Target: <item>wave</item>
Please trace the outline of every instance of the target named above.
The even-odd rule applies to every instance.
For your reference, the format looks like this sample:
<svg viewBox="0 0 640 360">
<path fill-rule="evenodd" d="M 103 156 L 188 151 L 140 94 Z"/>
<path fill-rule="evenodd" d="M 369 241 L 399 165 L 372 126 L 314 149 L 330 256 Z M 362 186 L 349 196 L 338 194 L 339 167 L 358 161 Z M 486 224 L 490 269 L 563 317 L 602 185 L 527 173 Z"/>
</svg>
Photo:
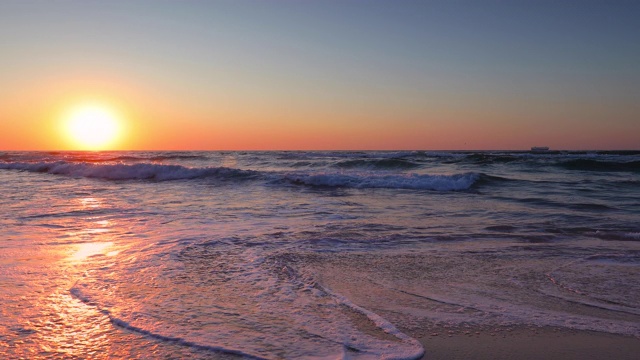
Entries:
<svg viewBox="0 0 640 360">
<path fill-rule="evenodd" d="M 124 155 L 111 158 L 104 161 L 155 161 L 178 160 L 205 160 L 209 158 L 203 155 L 181 154 L 165 154 L 163 155 L 144 156 L 142 155 Z"/>
<path fill-rule="evenodd" d="M 391 170 L 404 169 L 410 169 L 415 168 L 421 165 L 407 160 L 392 158 L 388 158 L 386 159 L 365 159 L 347 160 L 338 162 L 333 166 L 340 168 L 355 168 L 378 169 L 383 170 L 387 169 Z"/>
<path fill-rule="evenodd" d="M 604 204 L 593 202 L 576 202 L 556 201 L 544 198 L 529 197 L 527 198 L 517 199 L 516 201 L 526 204 L 529 204 L 537 206 L 542 206 L 554 208 L 566 208 L 578 211 L 591 212 L 613 211 L 618 210 L 617 208 Z"/>
<path fill-rule="evenodd" d="M 361 175 L 321 173 L 319 174 L 289 174 L 285 175 L 284 179 L 293 184 L 305 185 L 321 187 L 367 188 L 413 189 L 418 190 L 455 191 L 468 190 L 480 179 L 481 175 L 476 173 L 468 173 L 449 175 L 420 175 L 416 174 L 402 175 L 381 175 L 371 174 Z"/>
<path fill-rule="evenodd" d="M 563 168 L 570 170 L 593 171 L 617 171 L 640 172 L 640 160 L 623 162 L 617 161 L 605 161 L 589 159 L 575 159 L 572 160 L 561 162 L 558 165 Z"/>
<path fill-rule="evenodd" d="M 200 152 L 196 153 L 182 152 L 113 152 L 109 151 L 101 152 L 71 151 L 52 151 L 48 152 L 22 152 L 0 153 L 0 161 L 11 162 L 46 162 L 63 161 L 74 162 L 97 163 L 122 162 L 141 162 L 148 161 L 157 162 L 171 160 L 206 160 L 210 158 L 207 154 Z"/>
<path fill-rule="evenodd" d="M 102 156 L 94 156 L 81 153 L 81 154 L 66 155 L 65 160 L 69 161 L 102 163 L 109 162 L 133 162 L 152 161 L 157 162 L 171 160 L 204 160 L 209 158 L 202 155 L 177 154 L 155 155 L 124 155 L 108 157 Z"/>
<path fill-rule="evenodd" d="M 212 177 L 222 179 L 252 178 L 258 176 L 260 172 L 221 167 L 190 168 L 178 165 L 167 165 L 143 163 L 135 164 L 100 164 L 59 161 L 57 162 L 25 163 L 0 163 L 0 169 L 20 170 L 25 171 L 79 177 L 96 178 L 110 180 L 152 180 L 161 181 L 204 178 Z"/>
<path fill-rule="evenodd" d="M 113 314 L 110 310 L 99 307 L 98 303 L 92 300 L 81 291 L 82 290 L 74 285 L 70 290 L 70 294 L 75 298 L 86 304 L 97 308 L 98 312 L 107 317 L 112 324 L 121 328 L 150 337 L 157 340 L 176 343 L 185 346 L 202 350 L 237 355 L 250 359 L 267 359 L 229 346 L 220 346 L 200 344 L 196 342 L 187 340 L 182 337 L 177 336 L 165 335 L 137 326 L 120 318 Z"/>
<path fill-rule="evenodd" d="M 358 306 L 345 297 L 319 284 L 314 271 L 298 263 L 295 253 L 271 253 L 264 248 L 239 248 L 208 243 L 172 248 L 173 261 L 157 268 L 157 251 L 147 258 L 139 252 L 129 254 L 136 257 L 135 261 L 122 261 L 105 271 L 116 271 L 123 276 L 116 278 L 100 275 L 99 270 L 92 276 L 87 276 L 75 282 L 69 291 L 71 296 L 94 308 L 116 326 L 165 342 L 170 342 L 193 348 L 234 354 L 259 359 L 320 357 L 325 358 L 374 359 L 417 359 L 423 355 L 424 349 L 420 343 L 397 329 L 387 320 L 369 310 Z M 142 277 L 134 269 L 150 268 Z M 175 281 L 180 281 L 183 285 L 175 287 Z M 110 288 L 105 292 L 105 283 Z"/>
<path fill-rule="evenodd" d="M 421 175 L 417 174 L 395 175 L 386 175 L 373 172 L 352 174 L 338 173 L 283 173 L 248 170 L 224 167 L 187 167 L 179 165 L 171 165 L 148 163 L 124 164 L 104 164 L 59 161 L 32 163 L 26 162 L 0 163 L 0 169 L 25 171 L 50 174 L 111 180 L 141 180 L 160 181 L 183 180 L 206 178 L 213 178 L 221 180 L 254 179 L 263 179 L 272 182 L 285 182 L 296 185 L 303 185 L 319 187 L 366 188 L 411 189 L 420 190 L 451 191 L 468 190 L 481 179 L 481 174 L 473 173 L 466 173 L 450 175 Z M 485 181 L 491 181 L 491 176 L 485 176 Z"/>
<path fill-rule="evenodd" d="M 593 235 L 597 238 L 608 241 L 622 241 L 635 242 L 640 241 L 640 231 L 626 231 L 604 230 L 596 230 Z"/>
<path fill-rule="evenodd" d="M 514 155 L 504 154 L 493 154 L 475 153 L 466 156 L 465 158 L 461 159 L 461 161 L 468 162 L 475 164 L 482 164 L 503 163 L 507 163 L 517 161 L 522 159 Z"/>
</svg>

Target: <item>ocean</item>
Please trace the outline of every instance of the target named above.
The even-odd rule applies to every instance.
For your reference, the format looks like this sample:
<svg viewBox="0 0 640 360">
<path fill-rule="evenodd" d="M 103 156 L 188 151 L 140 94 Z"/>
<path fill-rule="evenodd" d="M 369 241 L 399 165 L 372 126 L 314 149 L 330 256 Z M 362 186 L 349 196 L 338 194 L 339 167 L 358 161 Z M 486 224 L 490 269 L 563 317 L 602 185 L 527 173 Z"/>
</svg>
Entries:
<svg viewBox="0 0 640 360">
<path fill-rule="evenodd" d="M 555 152 L 473 151 L 340 152 L 328 151 L 214 152 L 0 152 L 0 358 L 175 358 L 216 359 L 241 357 L 275 359 L 311 358 L 396 359 L 420 358 L 425 351 L 416 336 L 434 331 L 466 332 L 516 327 L 558 327 L 640 337 L 640 152 Z"/>
</svg>

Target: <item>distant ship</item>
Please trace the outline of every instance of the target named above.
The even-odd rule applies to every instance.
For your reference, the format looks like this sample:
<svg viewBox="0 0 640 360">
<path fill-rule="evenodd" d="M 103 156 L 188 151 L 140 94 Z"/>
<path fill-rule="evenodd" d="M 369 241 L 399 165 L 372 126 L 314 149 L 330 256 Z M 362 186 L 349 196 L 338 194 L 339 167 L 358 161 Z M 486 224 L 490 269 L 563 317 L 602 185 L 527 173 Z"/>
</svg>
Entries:
<svg viewBox="0 0 640 360">
<path fill-rule="evenodd" d="M 547 146 L 543 147 L 531 147 L 531 152 L 547 152 L 549 151 L 549 147 L 545 147 Z"/>
</svg>

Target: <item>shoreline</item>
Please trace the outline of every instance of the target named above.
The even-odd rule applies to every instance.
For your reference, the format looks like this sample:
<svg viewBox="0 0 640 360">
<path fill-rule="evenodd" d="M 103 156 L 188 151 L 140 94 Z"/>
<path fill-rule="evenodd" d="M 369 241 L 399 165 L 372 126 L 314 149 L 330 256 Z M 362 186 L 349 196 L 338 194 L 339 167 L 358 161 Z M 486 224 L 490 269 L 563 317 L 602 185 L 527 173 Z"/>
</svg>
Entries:
<svg viewBox="0 0 640 360">
<path fill-rule="evenodd" d="M 640 351 L 640 338 L 600 332 L 547 327 L 539 328 L 518 327 L 514 328 L 500 329 L 494 332 L 480 331 L 470 328 L 467 334 L 444 329 L 432 330 L 429 335 L 416 336 L 408 332 L 409 336 L 416 337 L 424 347 L 425 353 L 420 359 L 427 360 L 505 360 L 509 359 L 528 360 L 542 359 L 583 360 L 603 360 L 607 359 L 630 360 L 636 359 Z"/>
<path fill-rule="evenodd" d="M 560 326 L 535 324 L 535 317 L 518 324 L 470 307 L 465 308 L 441 301 L 438 297 L 424 297 L 416 290 L 445 285 L 449 281 L 451 273 L 457 271 L 458 263 L 438 262 L 428 251 L 415 253 L 359 254 L 333 254 L 329 255 L 307 254 L 297 254 L 310 269 L 319 283 L 344 296 L 355 304 L 373 312 L 385 319 L 403 333 L 420 342 L 424 349 L 424 355 L 418 359 L 431 360 L 501 360 L 514 359 L 523 360 L 546 359 L 579 360 L 602 360 L 606 359 L 635 360 L 640 352 L 640 336 L 634 334 L 626 335 Z M 570 307 L 566 317 L 586 311 L 594 311 L 591 316 L 600 315 L 602 320 L 616 321 L 617 313 L 605 314 L 597 309 L 581 309 L 575 305 Z M 363 332 L 372 335 L 380 332 L 380 328 L 372 327 L 369 320 L 362 316 L 355 316 L 354 320 Z M 550 301 L 549 311 L 554 311 L 558 305 Z M 482 273 L 474 266 L 468 269 L 474 274 Z M 489 269 L 502 265 L 493 260 Z M 471 258 L 465 257 L 467 265 L 472 264 Z M 414 290 L 405 292 L 405 288 Z"/>
</svg>

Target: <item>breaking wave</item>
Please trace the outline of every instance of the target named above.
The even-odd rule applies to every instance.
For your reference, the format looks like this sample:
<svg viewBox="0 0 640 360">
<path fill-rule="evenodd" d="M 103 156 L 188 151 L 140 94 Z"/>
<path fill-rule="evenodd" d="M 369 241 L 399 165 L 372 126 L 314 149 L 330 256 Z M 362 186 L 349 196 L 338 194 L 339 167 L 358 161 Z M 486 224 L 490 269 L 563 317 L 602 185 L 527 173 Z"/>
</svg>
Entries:
<svg viewBox="0 0 640 360">
<path fill-rule="evenodd" d="M 421 190 L 452 191 L 468 190 L 481 179 L 481 174 L 475 173 L 467 173 L 448 175 L 438 175 L 402 174 L 390 175 L 383 173 L 370 172 L 354 173 L 324 173 L 312 172 L 284 173 L 248 170 L 224 167 L 187 167 L 179 165 L 170 165 L 150 163 L 118 164 L 104 164 L 58 161 L 31 163 L 20 162 L 8 163 L 0 163 L 0 169 L 17 170 L 75 177 L 81 177 L 111 180 L 140 180 L 161 181 L 184 180 L 204 178 L 212 178 L 222 180 L 253 179 L 262 179 L 273 183 L 284 182 L 291 184 L 321 187 L 409 189 Z"/>
<path fill-rule="evenodd" d="M 0 163 L 0 169 L 10 169 L 79 177 L 96 178 L 110 180 L 149 180 L 164 181 L 213 177 L 223 179 L 252 178 L 257 176 L 260 172 L 221 167 L 190 168 L 178 165 L 167 165 L 143 163 L 135 164 L 99 164 L 58 161 L 58 162 L 24 163 Z"/>
</svg>

